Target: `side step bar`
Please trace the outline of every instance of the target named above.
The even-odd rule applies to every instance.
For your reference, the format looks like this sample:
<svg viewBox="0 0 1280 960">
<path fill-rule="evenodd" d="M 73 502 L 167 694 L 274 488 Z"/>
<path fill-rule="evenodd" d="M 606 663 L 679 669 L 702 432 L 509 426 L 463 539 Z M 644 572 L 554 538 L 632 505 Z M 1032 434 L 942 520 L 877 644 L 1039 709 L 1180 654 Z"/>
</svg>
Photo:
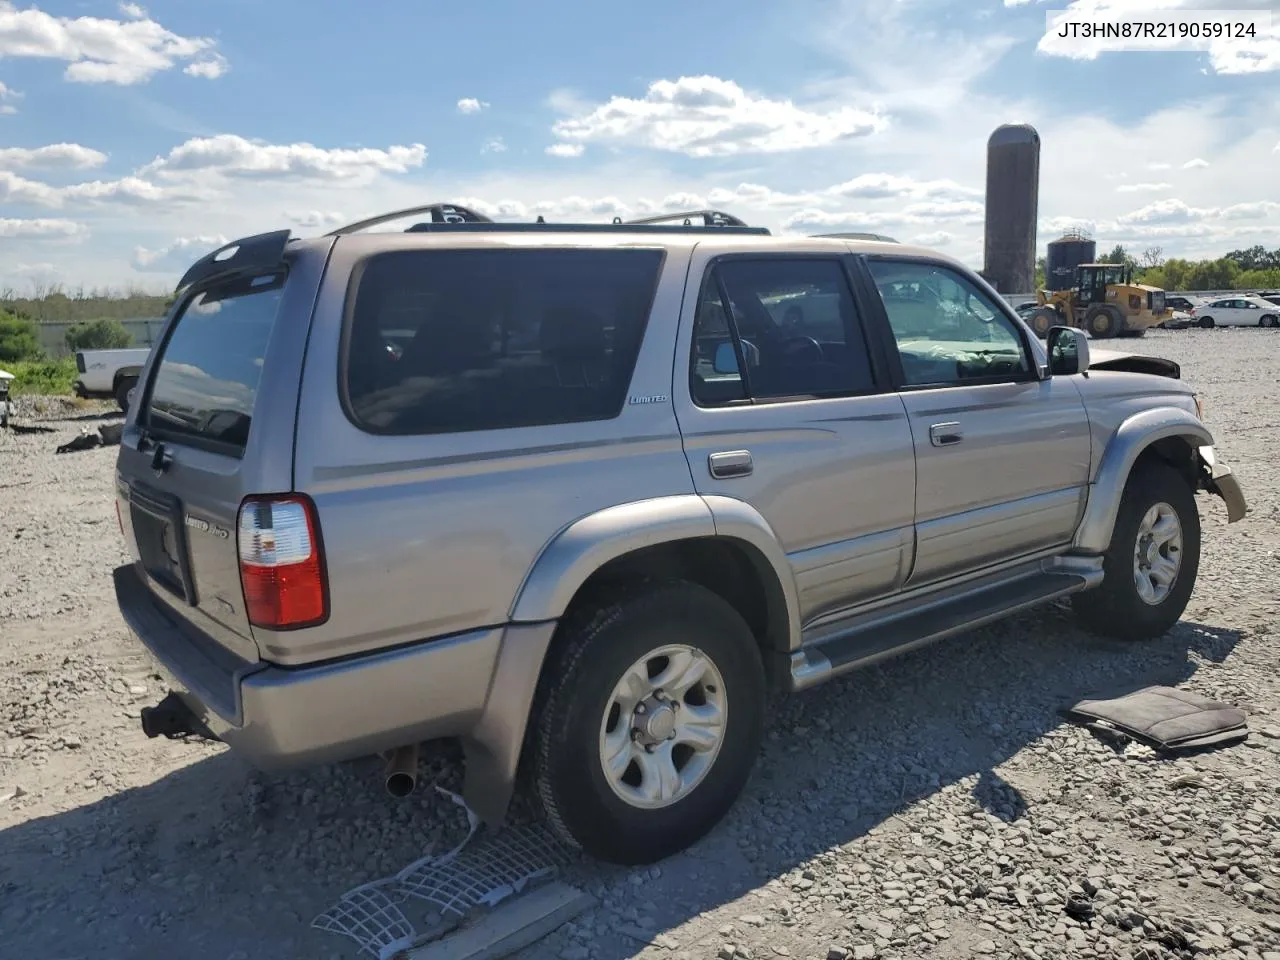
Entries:
<svg viewBox="0 0 1280 960">
<path fill-rule="evenodd" d="M 940 603 L 905 602 L 865 617 L 851 618 L 848 628 L 824 628 L 821 638 L 793 653 L 790 658 L 791 690 L 799 692 L 837 676 L 1007 616 L 1019 611 L 1075 593 L 1101 583 L 1102 572 L 1099 558 L 1096 571 L 1088 561 L 1069 571 L 1049 570 L 1002 581 Z"/>
</svg>

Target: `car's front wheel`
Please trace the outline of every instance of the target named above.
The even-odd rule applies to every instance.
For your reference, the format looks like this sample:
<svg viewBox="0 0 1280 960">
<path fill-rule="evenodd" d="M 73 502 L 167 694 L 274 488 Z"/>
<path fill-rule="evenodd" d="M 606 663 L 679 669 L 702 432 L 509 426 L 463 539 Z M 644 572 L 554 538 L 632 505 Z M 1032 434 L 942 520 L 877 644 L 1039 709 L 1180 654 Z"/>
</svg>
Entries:
<svg viewBox="0 0 1280 960">
<path fill-rule="evenodd" d="M 1104 582 L 1100 587 L 1073 596 L 1073 609 L 1083 624 L 1094 632 L 1121 639 L 1150 639 L 1164 634 L 1178 621 L 1187 605 L 1197 577 L 1202 529 L 1193 489 L 1183 475 L 1166 463 L 1151 461 L 1136 467 L 1127 481 L 1108 551 L 1104 557 Z"/>
<path fill-rule="evenodd" d="M 688 582 L 671 582 L 638 590 L 565 621 L 540 685 L 534 749 L 534 785 L 549 822 L 565 840 L 599 859 L 622 864 L 650 863 L 680 851 L 708 833 L 728 811 L 746 784 L 757 755 L 762 733 L 766 685 L 760 654 L 750 627 L 730 604 L 709 590 Z"/>
</svg>

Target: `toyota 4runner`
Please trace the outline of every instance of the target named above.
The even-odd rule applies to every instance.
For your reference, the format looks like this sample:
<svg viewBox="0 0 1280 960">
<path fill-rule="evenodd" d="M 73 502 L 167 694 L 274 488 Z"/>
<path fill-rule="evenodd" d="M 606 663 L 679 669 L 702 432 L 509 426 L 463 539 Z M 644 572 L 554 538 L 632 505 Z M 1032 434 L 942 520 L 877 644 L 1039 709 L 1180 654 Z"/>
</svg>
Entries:
<svg viewBox="0 0 1280 960">
<path fill-rule="evenodd" d="M 1133 641 L 1166 633 L 1181 616 L 1196 580 L 1201 538 L 1197 490 L 1221 496 L 1230 522 L 1246 514 L 1245 501 L 1175 363 L 1092 351 L 1083 332 L 1059 326 L 1041 343 L 992 287 L 960 263 L 919 247 L 868 239 L 775 237 L 716 211 L 614 224 L 495 223 L 458 205 L 439 204 L 379 217 L 306 240 L 282 231 L 241 239 L 197 261 L 184 277 L 127 417 L 115 471 L 119 522 L 135 561 L 113 572 L 121 614 L 169 678 L 174 692 L 142 718 L 148 734 L 207 731 L 263 769 L 384 754 L 410 758 L 421 741 L 457 737 L 465 750 L 467 803 L 488 822 L 499 824 L 522 777 L 562 837 L 603 859 L 632 864 L 660 859 L 704 836 L 732 805 L 754 765 L 771 690 L 800 691 L 892 654 L 1066 596 L 1086 626 Z M 413 215 L 423 221 L 391 233 L 386 225 Z"/>
</svg>

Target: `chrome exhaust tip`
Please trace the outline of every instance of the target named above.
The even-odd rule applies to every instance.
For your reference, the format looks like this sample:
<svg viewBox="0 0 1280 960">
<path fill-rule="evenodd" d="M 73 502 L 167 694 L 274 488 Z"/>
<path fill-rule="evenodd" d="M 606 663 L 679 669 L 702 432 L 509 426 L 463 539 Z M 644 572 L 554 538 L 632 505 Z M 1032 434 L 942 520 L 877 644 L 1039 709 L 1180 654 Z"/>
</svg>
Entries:
<svg viewBox="0 0 1280 960">
<path fill-rule="evenodd" d="M 416 786 L 418 762 L 418 744 L 400 747 L 391 752 L 388 758 L 385 775 L 385 788 L 390 795 L 397 798 L 406 797 L 412 793 Z"/>
</svg>

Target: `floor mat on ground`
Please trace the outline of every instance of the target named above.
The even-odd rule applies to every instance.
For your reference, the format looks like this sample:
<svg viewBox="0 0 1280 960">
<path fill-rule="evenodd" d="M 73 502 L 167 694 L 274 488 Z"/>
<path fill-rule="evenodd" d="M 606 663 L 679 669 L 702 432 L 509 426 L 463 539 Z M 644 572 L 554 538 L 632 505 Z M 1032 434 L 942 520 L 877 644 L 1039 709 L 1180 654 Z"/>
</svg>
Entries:
<svg viewBox="0 0 1280 960">
<path fill-rule="evenodd" d="M 1067 715 L 1073 719 L 1103 723 L 1157 749 L 1168 751 L 1194 750 L 1244 739 L 1248 734 L 1246 714 L 1240 709 L 1187 691 L 1161 686 L 1151 686 L 1114 699 L 1086 699 L 1069 708 Z"/>
</svg>

